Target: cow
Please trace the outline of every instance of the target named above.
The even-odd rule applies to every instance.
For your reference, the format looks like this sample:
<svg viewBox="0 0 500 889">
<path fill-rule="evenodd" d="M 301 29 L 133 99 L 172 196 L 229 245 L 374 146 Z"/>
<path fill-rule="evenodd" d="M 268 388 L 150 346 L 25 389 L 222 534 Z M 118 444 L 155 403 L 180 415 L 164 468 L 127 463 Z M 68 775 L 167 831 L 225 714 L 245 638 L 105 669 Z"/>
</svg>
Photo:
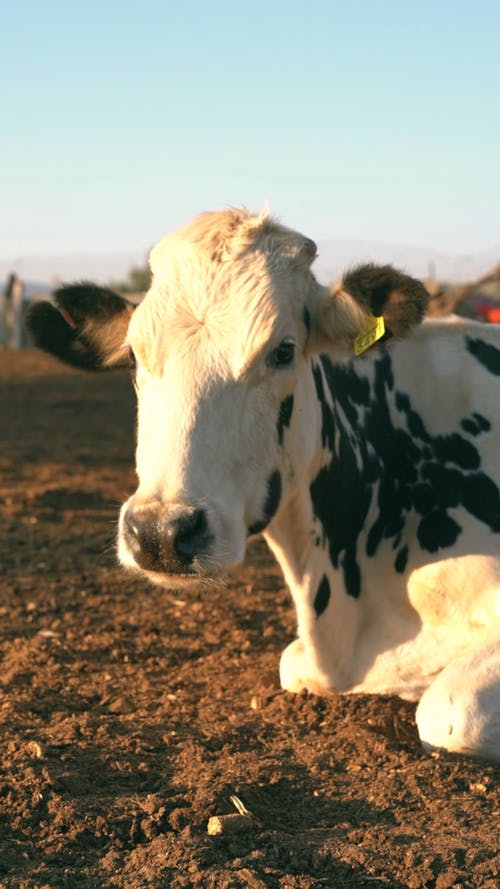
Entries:
<svg viewBox="0 0 500 889">
<path fill-rule="evenodd" d="M 317 252 L 314 241 L 285 227 L 268 214 L 229 209 L 205 214 L 162 240 L 151 252 L 152 286 L 137 308 L 113 292 L 87 282 L 66 286 L 32 309 L 29 324 L 38 345 L 77 367 L 99 369 L 133 362 L 138 405 L 137 462 L 138 489 L 121 507 L 117 546 L 121 565 L 170 588 L 215 581 L 243 559 L 247 537 L 262 533 L 281 566 L 297 612 L 297 636 L 281 654 L 281 686 L 289 691 L 384 693 L 419 702 L 416 717 L 421 742 L 427 750 L 442 749 L 500 761 L 500 390 L 500 330 L 463 318 L 423 319 L 428 297 L 422 284 L 390 266 L 365 265 L 351 269 L 332 288 L 319 284 L 310 268 Z"/>
</svg>

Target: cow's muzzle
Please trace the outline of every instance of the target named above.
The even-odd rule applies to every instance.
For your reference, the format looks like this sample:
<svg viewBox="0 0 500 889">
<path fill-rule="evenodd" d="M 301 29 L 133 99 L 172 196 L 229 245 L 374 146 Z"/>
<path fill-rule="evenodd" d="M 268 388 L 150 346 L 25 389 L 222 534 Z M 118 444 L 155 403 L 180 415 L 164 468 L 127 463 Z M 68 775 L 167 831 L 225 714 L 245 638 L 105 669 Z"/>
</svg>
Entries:
<svg viewBox="0 0 500 889">
<path fill-rule="evenodd" d="M 204 573 L 202 568 L 204 560 L 209 554 L 212 538 L 205 509 L 199 508 L 177 508 L 167 511 L 158 507 L 135 506 L 131 504 L 126 510 L 123 516 L 122 531 L 125 545 L 137 566 L 148 572 L 159 572 L 163 574 L 197 574 Z"/>
</svg>

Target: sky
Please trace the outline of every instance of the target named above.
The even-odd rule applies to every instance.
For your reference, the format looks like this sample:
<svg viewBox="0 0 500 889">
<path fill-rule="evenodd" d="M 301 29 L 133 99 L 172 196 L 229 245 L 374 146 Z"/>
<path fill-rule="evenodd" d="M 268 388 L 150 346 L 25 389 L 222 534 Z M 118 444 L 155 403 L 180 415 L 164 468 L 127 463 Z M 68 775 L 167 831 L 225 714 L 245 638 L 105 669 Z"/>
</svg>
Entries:
<svg viewBox="0 0 500 889">
<path fill-rule="evenodd" d="M 286 0 L 255 0 L 243 3 L 225 0 L 88 0 L 80 5 L 65 0 L 1 4 L 0 18 L 0 260 L 30 255 L 123 252 L 145 248 L 201 211 L 231 205 L 259 210 L 266 205 L 285 223 L 314 238 L 358 239 L 421 246 L 457 253 L 500 247 L 500 3 L 496 0 L 417 0 Z"/>
</svg>

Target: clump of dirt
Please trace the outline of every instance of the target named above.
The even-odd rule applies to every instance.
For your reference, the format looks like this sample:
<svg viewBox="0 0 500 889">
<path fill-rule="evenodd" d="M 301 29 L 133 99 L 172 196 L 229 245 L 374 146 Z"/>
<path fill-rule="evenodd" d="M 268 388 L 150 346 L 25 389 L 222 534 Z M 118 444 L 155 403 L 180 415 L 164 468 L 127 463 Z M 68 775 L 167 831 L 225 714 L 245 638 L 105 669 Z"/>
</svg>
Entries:
<svg viewBox="0 0 500 889">
<path fill-rule="evenodd" d="M 0 887 L 30 889 L 125 887 L 233 889 L 348 889 L 379 886 L 394 889 L 496 889 L 499 878 L 500 770 L 493 765 L 449 755 L 427 756 L 419 746 L 412 704 L 381 697 L 292 695 L 278 689 L 279 654 L 295 633 L 293 609 L 280 574 L 262 541 L 251 544 L 246 564 L 225 586 L 187 595 L 161 591 L 127 575 L 115 565 L 114 536 L 119 503 L 134 489 L 134 399 L 126 374 L 93 376 L 70 370 L 35 352 L 0 352 L 0 458 L 1 668 Z M 209 816 L 237 813 L 230 797 L 237 796 L 251 813 L 240 831 L 207 836 Z"/>
</svg>

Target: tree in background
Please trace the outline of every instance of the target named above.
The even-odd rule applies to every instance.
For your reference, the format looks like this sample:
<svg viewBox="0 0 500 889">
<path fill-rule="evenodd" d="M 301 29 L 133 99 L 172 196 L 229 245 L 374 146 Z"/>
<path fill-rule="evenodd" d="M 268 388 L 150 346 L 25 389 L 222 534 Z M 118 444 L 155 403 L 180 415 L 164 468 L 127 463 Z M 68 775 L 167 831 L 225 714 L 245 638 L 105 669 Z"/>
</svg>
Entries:
<svg viewBox="0 0 500 889">
<path fill-rule="evenodd" d="M 124 293 L 144 293 L 149 289 L 151 281 L 151 274 L 149 264 L 145 263 L 144 265 L 133 266 L 128 273 L 128 278 L 120 282 L 111 282 L 110 286 L 117 291 Z"/>
</svg>

